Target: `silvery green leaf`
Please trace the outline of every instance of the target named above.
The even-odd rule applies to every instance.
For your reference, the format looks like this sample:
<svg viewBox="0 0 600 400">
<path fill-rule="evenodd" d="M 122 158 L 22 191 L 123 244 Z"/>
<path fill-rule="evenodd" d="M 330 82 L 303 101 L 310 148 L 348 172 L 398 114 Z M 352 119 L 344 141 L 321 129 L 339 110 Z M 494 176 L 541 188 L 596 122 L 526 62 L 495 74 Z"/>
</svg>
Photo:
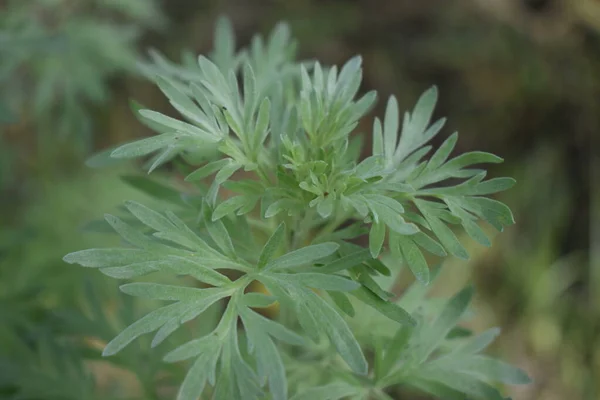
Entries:
<svg viewBox="0 0 600 400">
<path fill-rule="evenodd" d="M 257 269 L 262 269 L 274 256 L 281 245 L 283 241 L 285 233 L 285 224 L 281 223 L 268 240 L 261 252 L 257 265 Z"/>
<path fill-rule="evenodd" d="M 328 291 L 328 294 L 337 307 L 347 315 L 350 317 L 355 317 L 355 311 L 353 306 L 351 302 L 346 295 L 347 294 L 337 291 Z"/>
<path fill-rule="evenodd" d="M 368 250 L 361 249 L 338 259 L 321 267 L 315 268 L 315 270 L 320 272 L 324 274 L 330 274 L 342 271 L 356 266 L 372 258 Z"/>
<path fill-rule="evenodd" d="M 386 160 L 391 161 L 396 150 L 397 138 L 399 126 L 398 105 L 396 98 L 394 96 L 390 96 L 387 104 L 383 126 L 384 152 Z"/>
<path fill-rule="evenodd" d="M 167 285 L 148 282 L 136 282 L 119 286 L 121 291 L 132 296 L 161 300 L 194 301 L 206 301 L 211 303 L 216 301 L 231 294 L 233 290 L 229 288 L 209 288 L 205 289 L 171 285 Z"/>
<path fill-rule="evenodd" d="M 181 385 L 177 394 L 177 400 L 194 400 L 199 398 L 202 394 L 205 386 L 210 376 L 214 373 L 219 355 L 219 346 L 213 346 L 211 347 L 206 347 L 204 352 L 196 359 L 188 371 Z"/>
<path fill-rule="evenodd" d="M 513 385 L 528 384 L 531 380 L 526 373 L 519 369 L 503 362 L 486 356 L 480 355 L 463 356 L 458 355 L 452 356 L 442 357 L 430 363 L 436 367 L 460 372 L 477 377 L 483 381 L 488 382 L 499 382 Z"/>
<path fill-rule="evenodd" d="M 430 279 L 429 274 L 429 269 L 426 261 L 422 253 L 412 238 L 412 236 L 408 236 L 393 234 L 393 239 L 389 239 L 394 245 L 398 246 L 403 258 L 418 281 L 425 285 L 429 284 Z"/>
<path fill-rule="evenodd" d="M 430 203 L 422 200 L 414 200 L 415 204 L 419 209 L 429 224 L 431 229 L 445 248 L 449 252 L 459 258 L 468 259 L 469 256 L 465 248 L 461 245 L 456 236 L 449 227 L 445 224 L 436 216 L 431 208 Z"/>
<path fill-rule="evenodd" d="M 374 222 L 371 226 L 371 230 L 369 233 L 369 250 L 373 258 L 377 258 L 383 246 L 383 242 L 385 239 L 385 224 L 382 222 Z"/>
<path fill-rule="evenodd" d="M 363 389 L 359 387 L 353 386 L 345 382 L 335 382 L 322 386 L 305 389 L 293 396 L 290 400 L 312 400 L 316 399 L 323 400 L 339 400 L 351 396 L 360 394 Z"/>
<path fill-rule="evenodd" d="M 424 368 L 414 375 L 421 379 L 442 384 L 450 388 L 463 393 L 471 398 L 479 400 L 505 400 L 498 390 L 490 385 L 479 380 L 475 377 L 455 371 L 430 367 Z"/>
<path fill-rule="evenodd" d="M 339 354 L 353 371 L 358 374 L 365 375 L 368 369 L 368 365 L 360 347 L 346 323 L 340 315 L 326 302 L 312 291 L 304 290 L 299 290 L 295 293 L 303 303 L 302 305 L 309 311 L 317 324 L 327 335 L 336 348 Z"/>
<path fill-rule="evenodd" d="M 74 252 L 67 255 L 63 258 L 64 261 L 71 264 L 76 263 L 82 266 L 94 268 L 115 267 L 123 266 L 131 264 L 156 260 L 156 255 L 143 250 L 118 248 L 105 248 L 103 249 L 91 249 Z"/>
<path fill-rule="evenodd" d="M 236 197 L 231 197 L 217 205 L 212 215 L 212 220 L 215 221 L 220 219 L 236 211 L 248 203 L 248 198 L 245 196 L 234 196 Z"/>
<path fill-rule="evenodd" d="M 421 346 L 417 359 L 424 360 L 436 349 L 451 329 L 455 327 L 466 310 L 469 304 L 473 294 L 473 288 L 467 287 L 458 293 L 449 300 L 440 314 L 420 340 Z"/>
<path fill-rule="evenodd" d="M 307 273 L 287 274 L 278 273 L 270 275 L 276 279 L 278 279 L 290 283 L 301 284 L 301 285 L 316 289 L 320 289 L 332 291 L 352 291 L 360 287 L 361 285 L 347 278 L 340 276 L 330 274 L 316 273 Z"/>
<path fill-rule="evenodd" d="M 190 174 L 186 176 L 185 181 L 195 181 L 203 179 L 216 172 L 222 169 L 222 168 L 230 163 L 231 159 L 227 158 L 213 161 L 196 170 Z"/>
<path fill-rule="evenodd" d="M 295 267 L 311 264 L 334 253 L 339 247 L 339 245 L 335 243 L 322 243 L 320 244 L 312 245 L 298 249 L 277 258 L 267 264 L 264 269 L 267 270 L 274 270 L 291 269 Z"/>
<path fill-rule="evenodd" d="M 408 312 L 407 312 L 398 305 L 382 299 L 365 287 L 361 287 L 361 288 L 351 293 L 354 296 L 367 305 L 378 311 L 383 315 L 403 325 L 415 325 L 415 321 Z"/>
<path fill-rule="evenodd" d="M 488 347 L 490 343 L 492 343 L 500 333 L 500 328 L 492 328 L 475 336 L 468 338 L 463 344 L 456 347 L 452 352 L 454 353 L 473 354 L 478 353 Z"/>
<path fill-rule="evenodd" d="M 219 349 L 220 347 L 219 338 L 214 335 L 209 335 L 192 340 L 180 346 L 166 354 L 163 359 L 165 362 L 172 363 L 182 361 L 196 357 L 211 349 Z"/>
<path fill-rule="evenodd" d="M 185 303 L 174 303 L 151 312 L 135 322 L 124 330 L 116 337 L 107 344 L 103 351 L 103 356 L 109 356 L 117 353 L 138 337 L 144 334 L 154 331 L 159 328 L 170 320 L 174 314 L 183 312 L 190 306 Z"/>
<path fill-rule="evenodd" d="M 219 136 L 195 126 L 151 110 L 140 110 L 139 112 L 142 117 L 171 129 L 180 135 L 183 134 L 198 138 L 204 141 L 215 143 L 221 140 Z M 122 156 L 116 149 L 112 156 Z"/>
<path fill-rule="evenodd" d="M 176 204 L 181 205 L 182 203 L 182 194 L 177 190 L 158 181 L 149 178 L 145 176 L 129 175 L 123 175 L 120 179 L 132 187 L 150 196 Z"/>
<path fill-rule="evenodd" d="M 125 144 L 117 148 L 111 152 L 111 157 L 118 158 L 134 158 L 147 155 L 177 142 L 186 135 L 175 132 L 167 132 L 162 134 L 155 136 L 135 141 L 131 143 Z"/>
<path fill-rule="evenodd" d="M 212 212 L 208 204 L 204 203 L 202 211 L 204 224 L 210 236 L 214 242 L 225 255 L 233 259 L 236 259 L 236 251 L 229 233 L 221 220 L 212 221 Z"/>
</svg>

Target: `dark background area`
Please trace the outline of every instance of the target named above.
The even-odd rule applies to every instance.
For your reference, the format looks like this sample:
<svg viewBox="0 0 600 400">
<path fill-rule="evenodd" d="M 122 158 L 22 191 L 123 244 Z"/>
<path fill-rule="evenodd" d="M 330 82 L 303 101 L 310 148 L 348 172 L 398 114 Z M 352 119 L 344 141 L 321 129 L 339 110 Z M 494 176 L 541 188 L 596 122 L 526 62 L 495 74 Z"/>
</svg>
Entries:
<svg viewBox="0 0 600 400">
<path fill-rule="evenodd" d="M 52 2 L 0 1 L 0 99 L 2 106 L 0 135 L 0 307 L 25 307 L 28 287 L 43 291 L 36 309 L 44 310 L 73 297 L 84 275 L 59 261 L 64 253 L 98 241 L 83 236 L 76 228 L 134 194 L 118 178 L 123 171 L 131 172 L 131 166 L 99 171 L 86 168 L 82 162 L 94 151 L 151 134 L 134 119 L 127 102 L 132 97 L 149 107 L 168 112 L 168 102 L 152 84 L 135 74 L 134 61 L 153 46 L 178 63 L 184 50 L 199 54 L 210 50 L 215 19 L 221 14 L 231 17 L 240 45 L 246 45 L 254 33 L 267 33 L 277 21 L 287 20 L 300 44 L 300 56 L 338 65 L 358 53 L 364 58 L 364 88 L 379 91 L 378 106 L 357 130 L 369 134 L 373 115 L 382 115 L 387 96 L 395 93 L 402 109 L 410 109 L 422 91 L 435 84 L 439 87 L 440 99 L 436 114 L 450 118 L 436 145 L 455 129 L 461 134 L 456 151 L 484 150 L 505 158 L 505 163 L 490 169 L 490 176 L 514 176 L 519 183 L 500 198 L 514 210 L 517 223 L 495 238 L 489 250 L 473 244 L 469 263 L 449 259 L 447 284 L 456 288 L 468 280 L 475 281 L 478 292 L 474 329 L 500 326 L 504 330 L 492 351 L 531 373 L 535 383 L 512 393 L 515 399 L 597 399 L 596 382 L 600 374 L 600 272 L 598 158 L 600 123 L 600 1 L 591 0 L 423 0 L 390 0 L 204 1 L 174 0 L 155 2 L 134 1 L 145 11 L 135 13 L 98 5 L 103 2 L 61 0 Z M 66 53 L 76 61 L 90 57 L 94 79 L 85 78 L 71 100 L 86 117 L 80 121 L 63 96 L 77 77 L 64 68 L 57 79 L 47 59 L 65 60 Z M 89 34 L 95 41 L 78 41 L 81 28 L 63 29 L 74 21 L 90 24 L 100 20 L 135 30 L 131 38 L 121 31 L 112 37 L 113 28 Z M 27 24 L 35 25 L 37 47 L 31 43 Z M 76 55 L 73 43 L 83 43 L 89 54 Z M 59 49 L 56 55 L 44 40 L 48 40 Z M 50 291 L 63 290 L 59 297 Z"/>
</svg>

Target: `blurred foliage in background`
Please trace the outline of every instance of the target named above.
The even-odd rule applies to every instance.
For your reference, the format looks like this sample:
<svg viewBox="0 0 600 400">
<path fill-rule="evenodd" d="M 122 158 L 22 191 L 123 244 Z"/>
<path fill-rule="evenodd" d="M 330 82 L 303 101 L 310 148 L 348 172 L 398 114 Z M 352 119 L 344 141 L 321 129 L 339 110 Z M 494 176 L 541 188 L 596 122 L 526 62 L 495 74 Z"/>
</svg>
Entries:
<svg viewBox="0 0 600 400">
<path fill-rule="evenodd" d="M 597 234 L 599 187 L 593 185 L 594 148 L 600 141 L 600 91 L 600 2 L 593 0 L 432 0 L 425 2 L 382 0 L 213 1 L 85 0 L 10 0 L 0 2 L 0 341 L 0 399 L 82 399 L 169 398 L 170 394 L 153 391 L 157 361 L 134 349 L 111 366 L 104 361 L 81 361 L 99 359 L 99 346 L 93 341 L 78 343 L 73 335 L 95 331 L 108 320 L 99 341 L 109 340 L 128 319 L 127 313 L 143 313 L 143 305 L 129 303 L 101 278 L 86 282 L 79 268 L 65 265 L 60 258 L 69 251 L 99 244 L 100 236 L 73 231 L 125 199 L 143 198 L 143 192 L 123 182 L 121 175 L 131 173 L 128 165 L 93 171 L 84 167 L 82 161 L 94 151 L 148 134 L 135 120 L 127 104 L 130 96 L 167 111 L 165 101 L 151 83 L 136 76 L 136 60 L 144 59 L 150 45 L 178 61 L 187 50 L 196 55 L 210 48 L 214 22 L 220 13 L 231 17 L 238 37 L 247 38 L 255 32 L 267 32 L 278 20 L 287 19 L 299 41 L 301 55 L 337 65 L 359 52 L 365 59 L 365 86 L 379 90 L 382 99 L 395 92 L 404 108 L 414 103 L 420 92 L 435 83 L 442 93 L 439 113 L 451 116 L 452 128 L 462 131 L 461 151 L 480 149 L 504 156 L 504 168 L 491 174 L 515 176 L 519 184 L 501 199 L 512 207 L 518 224 L 496 239 L 492 249 L 468 248 L 473 257 L 468 266 L 457 260 L 445 270 L 448 294 L 455 292 L 467 279 L 478 281 L 477 316 L 474 328 L 504 327 L 493 351 L 530 372 L 535 382 L 513 394 L 515 399 L 597 399 L 600 365 L 600 258 L 593 256 L 593 232 Z M 136 187 L 152 191 L 149 183 L 136 178 Z M 54 387 L 56 392 L 36 392 L 36 387 Z M 59 366 L 53 354 L 61 354 Z"/>
</svg>

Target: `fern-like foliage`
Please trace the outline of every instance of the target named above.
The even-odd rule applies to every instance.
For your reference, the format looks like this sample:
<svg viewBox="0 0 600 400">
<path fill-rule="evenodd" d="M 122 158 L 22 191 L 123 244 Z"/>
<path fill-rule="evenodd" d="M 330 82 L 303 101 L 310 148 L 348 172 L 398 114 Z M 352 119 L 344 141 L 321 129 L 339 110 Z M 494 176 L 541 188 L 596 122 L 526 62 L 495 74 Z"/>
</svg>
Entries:
<svg viewBox="0 0 600 400">
<path fill-rule="evenodd" d="M 349 323 L 362 347 L 373 354 L 373 369 L 367 377 L 359 377 L 347 373 L 327 348 L 314 346 L 310 350 L 310 358 L 291 353 L 287 354 L 291 369 L 290 384 L 296 394 L 291 399 L 327 398 L 333 400 L 345 398 L 357 398 L 392 399 L 389 394 L 399 390 L 424 392 L 442 399 L 505 399 L 494 385 L 498 383 L 513 384 L 529 384 L 529 377 L 522 371 L 503 362 L 481 354 L 499 334 L 499 328 L 493 328 L 474 336 L 456 326 L 465 318 L 474 289 L 468 286 L 448 300 L 428 297 L 429 287 L 416 281 L 394 302 L 412 312 L 417 322 L 416 326 L 395 326 L 380 315 L 372 313 L 362 305 L 355 302 L 356 316 Z M 393 279 L 384 278 L 382 284 L 386 289 L 393 284 Z M 316 370 L 310 368 L 316 362 L 328 367 Z M 439 275 L 440 269 L 436 267 L 432 276 L 432 281 Z"/>
<path fill-rule="evenodd" d="M 42 139 L 49 136 L 55 139 L 76 135 L 77 144 L 88 145 L 92 131 L 92 118 L 91 105 L 104 103 L 110 96 L 106 80 L 118 72 L 134 72 L 137 56 L 135 43 L 144 29 L 161 26 L 165 21 L 156 1 L 134 0 L 124 2 L 112 0 L 81 0 L 76 3 L 66 0 L 47 1 L 41 0 L 22 1 L 18 0 L 3 1 L 3 11 L 0 17 L 0 56 L 3 62 L 0 72 L 0 82 L 3 88 L 0 98 L 0 124 L 6 119 L 10 122 L 35 120 L 37 129 Z M 12 116 L 9 120 L 1 115 Z"/>
<path fill-rule="evenodd" d="M 449 224 L 461 225 L 469 235 L 486 246 L 490 242 L 477 222 L 484 220 L 499 230 L 514 222 L 508 207 L 484 196 L 510 187 L 514 182 L 508 178 L 485 180 L 485 172 L 473 166 L 502 160 L 488 153 L 472 152 L 449 159 L 458 135 L 452 135 L 427 159 L 428 143 L 442 128 L 443 120 L 430 124 L 437 95 L 435 88 L 426 92 L 400 124 L 396 99 L 390 98 L 383 121 L 376 119 L 373 131 L 373 155 L 359 162 L 360 144 L 349 136 L 376 101 L 374 91 L 357 98 L 362 76 L 360 57 L 355 57 L 340 68 L 293 61 L 293 46 L 287 26 L 280 23 L 266 41 L 255 37 L 249 49 L 236 52 L 231 25 L 223 19 L 218 23 L 214 52 L 178 67 L 154 52 L 154 63 L 143 66 L 182 117 L 176 118 L 135 105 L 136 115 L 158 134 L 117 148 L 110 153 L 113 158 L 135 158 L 150 155 L 149 172 L 171 159 L 197 167 L 184 178 L 198 189 L 196 195 L 182 197 L 181 203 L 168 191 L 168 206 L 157 211 L 135 202 L 127 202 L 125 216 L 106 215 L 106 220 L 128 246 L 84 250 L 64 256 L 65 261 L 100 270 L 112 278 L 134 280 L 120 287 L 125 294 L 167 303 L 132 323 L 105 346 L 104 356 L 117 354 L 140 336 L 154 332 L 151 347 L 157 346 L 187 323 L 199 317 L 214 304 L 226 300 L 226 306 L 213 330 L 177 347 L 165 356 L 165 362 L 192 361 L 177 395 L 180 400 L 194 400 L 205 394 L 215 399 L 306 399 L 367 398 L 373 393 L 386 399 L 386 388 L 405 383 L 439 396 L 500 398 L 497 390 L 485 383 L 489 377 L 512 383 L 524 383 L 524 374 L 477 354 L 482 347 L 480 337 L 441 356 L 438 351 L 466 309 L 471 293 L 470 288 L 453 297 L 433 322 L 393 300 L 392 288 L 380 285 L 380 277 L 391 276 L 399 264 L 407 264 L 421 285 L 428 285 L 432 276 L 422 250 L 441 256 L 469 257 Z M 317 346 L 316 356 L 333 347 L 341 382 L 317 363 L 314 368 L 332 379 L 323 386 L 290 390 L 288 379 L 310 346 Z M 393 337 L 382 336 L 374 345 L 356 339 L 356 307 L 366 307 L 392 325 L 386 332 L 399 332 Z M 256 311 L 277 303 L 282 311 L 279 318 L 269 318 Z M 366 250 L 352 241 L 366 233 L 370 242 Z M 261 283 L 269 294 L 249 292 L 256 281 Z M 390 254 L 392 262 L 381 262 L 380 254 Z M 485 374 L 485 369 L 497 370 L 500 376 Z M 374 359 L 363 350 L 376 350 Z M 230 196 L 219 196 L 224 188 Z M 145 276 L 156 275 L 155 282 Z"/>
</svg>

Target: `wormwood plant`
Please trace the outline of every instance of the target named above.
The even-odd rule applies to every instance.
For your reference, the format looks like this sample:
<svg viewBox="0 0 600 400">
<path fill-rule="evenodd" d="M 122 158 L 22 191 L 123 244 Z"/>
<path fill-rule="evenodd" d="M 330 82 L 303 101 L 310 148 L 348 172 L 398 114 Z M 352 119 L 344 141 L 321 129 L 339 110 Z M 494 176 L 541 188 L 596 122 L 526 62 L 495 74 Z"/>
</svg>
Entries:
<svg viewBox="0 0 600 400">
<path fill-rule="evenodd" d="M 3 9 L 0 18 L 0 81 L 4 89 L 0 95 L 0 124 L 22 122 L 33 120 L 40 139 L 68 137 L 78 144 L 89 146 L 91 138 L 93 106 L 105 103 L 110 94 L 107 82 L 115 73 L 133 71 L 137 57 L 135 44 L 144 29 L 161 25 L 165 22 L 156 1 L 138 0 L 121 1 L 117 0 L 8 0 L 3 2 Z M 43 142 L 42 148 L 50 142 Z"/>
<path fill-rule="evenodd" d="M 472 152 L 449 158 L 459 135 L 453 133 L 434 152 L 428 142 L 442 130 L 445 120 L 431 121 L 438 93 L 434 87 L 426 91 L 401 121 L 396 98 L 389 98 L 383 119 L 376 118 L 372 130 L 373 154 L 359 162 L 362 139 L 349 136 L 376 101 L 375 91 L 357 97 L 362 74 L 360 57 L 354 57 L 340 68 L 293 60 L 296 47 L 285 24 L 279 24 L 266 41 L 257 35 L 247 50 L 236 51 L 232 29 L 226 20 L 219 21 L 213 53 L 180 67 L 155 54 L 155 63 L 145 67 L 180 116 L 174 118 L 135 104 L 133 108 L 141 120 L 158 134 L 112 150 L 111 157 L 125 159 L 150 156 L 149 172 L 172 159 L 191 186 L 183 192 L 143 185 L 165 202 L 159 211 L 133 201 L 126 202 L 124 216 L 106 215 L 105 219 L 126 243 L 125 247 L 88 249 L 66 255 L 64 261 L 94 268 L 111 277 L 131 281 L 119 287 L 125 294 L 167 302 L 127 327 L 106 345 L 103 354 L 108 357 L 118 354 L 140 336 L 155 331 L 150 347 L 157 347 L 176 332 L 187 332 L 189 339 L 163 356 L 166 363 L 190 362 L 176 398 L 183 399 L 391 399 L 399 386 L 411 387 L 447 399 L 504 399 L 493 383 L 521 384 L 529 380 L 522 371 L 480 353 L 499 332 L 492 330 L 473 336 L 457 327 L 473 295 L 470 286 L 444 302 L 426 299 L 427 286 L 440 269 L 429 267 L 423 251 L 441 257 L 450 255 L 464 259 L 469 255 L 450 226 L 461 226 L 471 238 L 489 247 L 490 241 L 478 223 L 483 219 L 499 231 L 515 221 L 506 205 L 484 196 L 512 187 L 512 178 L 485 179 L 486 171 L 474 166 L 502 161 L 489 153 Z M 194 337 L 193 322 L 218 301 L 224 307 L 208 334 Z M 399 300 L 391 292 L 400 266 L 407 265 L 417 280 Z M 272 318 L 259 311 L 277 304 L 280 311 Z M 249 290 L 257 281 L 266 287 L 265 292 Z M 368 234 L 368 248 L 356 244 Z"/>
</svg>

